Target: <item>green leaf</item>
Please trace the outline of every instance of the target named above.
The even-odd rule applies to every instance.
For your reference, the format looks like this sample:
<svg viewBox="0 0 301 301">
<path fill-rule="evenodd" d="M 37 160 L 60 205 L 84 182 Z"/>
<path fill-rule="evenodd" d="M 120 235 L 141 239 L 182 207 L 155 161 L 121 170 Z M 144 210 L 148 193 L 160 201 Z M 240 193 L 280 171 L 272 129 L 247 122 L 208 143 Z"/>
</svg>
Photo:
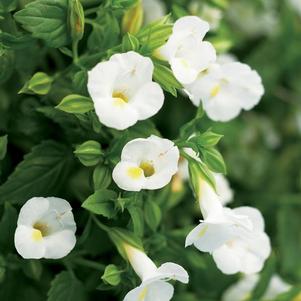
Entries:
<svg viewBox="0 0 301 301">
<path fill-rule="evenodd" d="M 58 109 L 65 112 L 69 113 L 78 114 L 82 114 L 90 111 L 94 109 L 93 101 L 88 97 L 83 96 L 74 94 L 64 97 L 62 100 L 56 107 Z"/>
<path fill-rule="evenodd" d="M 220 139 L 224 136 L 215 133 L 209 130 L 204 133 L 194 137 L 192 137 L 189 141 L 194 142 L 199 145 L 197 146 L 203 147 L 212 147 L 219 143 Z"/>
<path fill-rule="evenodd" d="M 16 203 L 20 203 L 34 196 L 44 196 L 55 195 L 64 184 L 64 178 L 69 174 L 70 163 L 72 163 L 72 157 L 70 152 L 64 145 L 51 141 L 45 141 L 39 145 L 35 146 L 29 154 L 25 155 L 24 159 L 16 168 L 5 183 L 0 188 L 0 203 L 7 201 Z"/>
<path fill-rule="evenodd" d="M 214 172 L 219 173 L 226 174 L 226 166 L 222 156 L 219 151 L 214 148 L 210 147 L 212 148 L 201 148 L 201 151 L 203 156 L 203 160 L 204 162 L 209 168 L 211 170 Z"/>
<path fill-rule="evenodd" d="M 130 50 L 137 51 L 139 48 L 140 44 L 138 39 L 134 36 L 129 33 L 126 33 L 123 38 L 122 41 L 122 48 L 123 52 L 132 51 Z"/>
<path fill-rule="evenodd" d="M 1 11 L 5 12 L 9 12 L 15 10 L 17 6 L 17 0 L 0 0 L 0 13 Z"/>
<path fill-rule="evenodd" d="M 152 53 L 152 52 L 166 43 L 168 39 L 172 32 L 173 24 L 169 23 L 169 16 L 167 16 L 159 20 L 154 22 L 144 27 L 140 30 L 136 36 L 145 49 L 150 53 Z"/>
<path fill-rule="evenodd" d="M 80 145 L 76 147 L 74 153 L 83 165 L 88 166 L 93 166 L 95 165 L 100 161 L 102 153 L 101 146 L 97 141 L 89 140 Z"/>
<path fill-rule="evenodd" d="M 279 295 L 272 300 L 275 301 L 299 301 L 301 297 L 301 285 L 298 285 L 293 287 L 287 292 L 285 292 Z"/>
<path fill-rule="evenodd" d="M 144 214 L 146 223 L 147 223 L 151 230 L 152 230 L 155 232 L 160 223 L 162 216 L 161 210 L 157 203 L 149 199 L 145 204 L 144 207 Z"/>
<path fill-rule="evenodd" d="M 15 208 L 8 203 L 5 203 L 4 212 L 1 218 L 0 225 L 0 253 L 6 253 L 10 251 L 14 250 L 14 234 L 17 224 L 17 212 Z"/>
<path fill-rule="evenodd" d="M 109 0 L 107 5 L 110 6 L 115 9 L 124 9 L 129 8 L 137 3 L 140 0 Z"/>
<path fill-rule="evenodd" d="M 0 43 L 0 84 L 3 83 L 9 79 L 14 69 L 15 55 L 14 51 L 13 51 L 9 49 L 3 49 Z"/>
<path fill-rule="evenodd" d="M 162 64 L 157 61 L 154 61 L 154 71 L 153 76 L 155 81 L 160 84 L 161 87 L 166 91 L 170 93 L 174 96 L 176 97 L 177 95 L 177 89 L 181 89 L 183 87 L 182 86 L 177 80 L 174 76 L 171 70 L 166 66 Z"/>
<path fill-rule="evenodd" d="M 34 40 L 30 35 L 21 34 L 15 35 L 5 32 L 1 32 L 1 29 L 0 31 L 0 43 L 4 45 L 5 47 L 10 48 L 15 50 L 22 49 L 23 49 L 30 46 Z"/>
<path fill-rule="evenodd" d="M 32 33 L 33 37 L 43 39 L 49 47 L 53 47 L 58 48 L 68 44 L 70 41 L 70 36 L 68 28 L 67 18 L 68 14 L 68 0 L 37 0 L 26 5 L 25 8 L 17 12 L 14 16 L 17 22 L 21 23 L 24 28 Z"/>
<path fill-rule="evenodd" d="M 53 78 L 52 78 L 45 73 L 41 72 L 36 72 L 29 81 L 25 83 L 25 84 L 19 92 L 19 94 L 23 93 L 32 94 L 45 95 L 49 93 L 53 80 Z"/>
<path fill-rule="evenodd" d="M 95 167 L 93 174 L 93 180 L 94 188 L 95 190 L 107 188 L 110 184 L 112 180 L 111 173 L 112 173 L 110 169 L 108 167 L 101 164 Z"/>
<path fill-rule="evenodd" d="M 122 271 L 119 270 L 118 267 L 112 264 L 109 264 L 105 269 L 104 273 L 101 278 L 104 282 L 112 286 L 116 286 L 120 283 L 121 279 L 120 273 L 121 275 Z"/>
<path fill-rule="evenodd" d="M 3 160 L 6 154 L 7 150 L 7 135 L 3 136 L 1 136 L 0 139 L 0 160 Z"/>
<path fill-rule="evenodd" d="M 51 283 L 50 291 L 49 289 L 48 293 L 48 297 L 47 301 L 87 301 L 88 299 L 84 286 L 75 276 L 68 272 L 64 271 L 57 275 Z"/>
<path fill-rule="evenodd" d="M 135 205 L 133 206 L 128 206 L 127 209 L 129 211 L 131 218 L 131 219 L 133 226 L 134 232 L 137 236 L 142 237 L 144 232 L 144 219 L 143 212 L 141 208 Z"/>
<path fill-rule="evenodd" d="M 82 205 L 82 207 L 96 214 L 102 215 L 108 218 L 112 218 L 115 214 L 114 208 L 115 208 L 114 202 L 117 198 L 117 193 L 113 191 L 104 189 L 100 189 L 102 190 L 98 190 L 93 194 L 86 199 Z"/>
</svg>

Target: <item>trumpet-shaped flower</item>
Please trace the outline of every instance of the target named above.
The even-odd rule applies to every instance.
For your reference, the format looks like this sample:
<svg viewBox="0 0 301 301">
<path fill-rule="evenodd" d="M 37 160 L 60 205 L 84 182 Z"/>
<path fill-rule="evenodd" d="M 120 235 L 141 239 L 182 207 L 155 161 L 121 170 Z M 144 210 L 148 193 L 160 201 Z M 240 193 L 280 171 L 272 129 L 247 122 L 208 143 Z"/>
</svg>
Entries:
<svg viewBox="0 0 301 301">
<path fill-rule="evenodd" d="M 162 188 L 169 183 L 173 175 L 177 172 L 177 168 L 179 157 L 179 151 L 172 141 L 152 135 L 145 139 L 134 139 L 125 145 L 122 151 L 121 160 L 115 167 L 113 171 L 113 178 L 116 184 L 122 189 L 129 191 L 139 191 L 142 189 L 149 189 L 149 190 Z"/>
<path fill-rule="evenodd" d="M 185 90 L 194 105 L 199 106 L 201 102 L 209 118 L 215 121 L 221 121 L 226 122 L 238 116 L 242 109 L 249 110 L 256 106 L 264 93 L 264 89 L 260 77 L 257 72 L 251 69 L 248 65 L 237 62 L 233 62 L 231 63 L 226 63 L 221 65 L 217 64 L 213 64 L 205 71 L 199 74 L 196 80 L 191 84 L 185 86 Z"/>
<path fill-rule="evenodd" d="M 161 47 L 158 51 L 161 57 L 169 62 L 174 75 L 182 84 L 190 84 L 195 81 L 199 73 L 208 68 L 208 66 L 216 60 L 216 53 L 214 47 L 208 42 L 202 40 L 209 29 L 209 24 L 206 22 L 195 16 L 185 16 L 176 21 L 173 27 L 173 31 L 166 44 Z"/>
<path fill-rule="evenodd" d="M 100 122 L 109 127 L 114 128 L 119 130 L 123 130 L 133 125 L 140 120 L 144 120 L 156 114 L 162 106 L 164 101 L 164 96 L 163 91 L 159 85 L 152 81 L 153 70 L 154 68 L 152 61 L 148 58 L 142 56 L 135 52 L 131 51 L 126 53 L 113 55 L 109 61 L 98 63 L 88 74 L 88 91 L 94 103 L 95 110 Z"/>
<path fill-rule="evenodd" d="M 26 202 L 21 209 L 18 219 L 17 226 L 15 233 L 15 246 L 18 252 L 22 257 L 27 259 L 30 258 L 36 259 L 43 258 L 50 258 L 55 259 L 64 257 L 74 248 L 76 241 L 75 233 L 76 227 L 70 204 L 66 201 L 62 199 L 54 197 L 42 198 L 44 197 L 34 197 Z"/>
<path fill-rule="evenodd" d="M 259 280 L 259 274 L 253 274 L 251 275 L 246 275 L 238 282 L 228 288 L 223 295 L 222 301 L 242 301 L 246 300 L 250 298 L 252 292 Z M 271 301 L 275 299 L 279 294 L 286 292 L 292 287 L 285 282 L 276 274 L 272 276 L 272 277 L 264 294 L 260 299 L 266 301 Z"/>
<path fill-rule="evenodd" d="M 132 290 L 125 296 L 124 301 L 170 301 L 174 292 L 173 286 L 167 281 L 172 280 L 177 280 L 183 283 L 188 283 L 189 279 L 188 274 L 184 268 L 177 264 L 169 262 L 163 264 L 158 268 L 150 258 L 143 252 L 127 244 L 124 245 L 125 250 L 130 263 L 142 282 L 139 286 Z"/>
<path fill-rule="evenodd" d="M 216 202 L 212 202 L 212 204 L 206 204 L 205 209 L 203 203 L 203 211 L 206 212 L 205 220 L 201 221 L 200 225 L 193 229 L 188 235 L 186 239 L 186 246 L 194 244 L 199 250 L 212 253 L 214 260 L 221 271 L 226 274 L 233 274 L 238 272 L 242 272 L 247 274 L 259 272 L 262 269 L 264 262 L 268 257 L 271 250 L 269 238 L 264 231 L 264 221 L 261 214 L 257 209 L 249 207 L 241 207 L 234 209 L 224 208 Z"/>
</svg>

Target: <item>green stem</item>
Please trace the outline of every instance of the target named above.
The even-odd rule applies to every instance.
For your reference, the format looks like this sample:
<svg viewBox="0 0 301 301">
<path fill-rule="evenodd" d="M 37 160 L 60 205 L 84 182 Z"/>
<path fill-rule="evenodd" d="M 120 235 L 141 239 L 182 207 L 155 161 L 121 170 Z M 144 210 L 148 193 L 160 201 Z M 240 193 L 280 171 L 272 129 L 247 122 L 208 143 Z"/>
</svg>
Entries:
<svg viewBox="0 0 301 301">
<path fill-rule="evenodd" d="M 109 228 L 99 221 L 95 215 L 91 214 L 91 216 L 96 225 L 101 229 L 106 232 L 109 232 Z"/>
<path fill-rule="evenodd" d="M 87 267 L 98 270 L 103 270 L 105 269 L 105 265 L 86 259 L 82 258 L 77 258 L 73 260 L 73 262 L 79 265 Z"/>
<path fill-rule="evenodd" d="M 73 60 L 74 64 L 78 65 L 77 64 L 79 59 L 78 54 L 78 41 L 75 42 L 74 43 L 73 41 L 72 46 Z"/>
<path fill-rule="evenodd" d="M 97 13 L 97 12 L 99 9 L 99 7 L 95 7 L 93 8 L 85 9 L 85 16 L 91 15 L 92 14 Z"/>
</svg>

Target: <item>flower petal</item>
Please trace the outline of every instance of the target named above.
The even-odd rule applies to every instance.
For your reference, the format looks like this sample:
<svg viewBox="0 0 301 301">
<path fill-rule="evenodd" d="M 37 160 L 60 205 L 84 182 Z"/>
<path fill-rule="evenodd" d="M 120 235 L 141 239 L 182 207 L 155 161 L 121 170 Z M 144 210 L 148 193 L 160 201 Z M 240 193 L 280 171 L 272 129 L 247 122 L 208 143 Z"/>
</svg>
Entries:
<svg viewBox="0 0 301 301">
<path fill-rule="evenodd" d="M 145 178 L 142 170 L 136 165 L 130 162 L 127 162 L 121 161 L 114 168 L 112 176 L 114 181 L 118 186 L 120 188 L 124 190 L 131 191 L 139 191 L 144 188 L 145 180 Z"/>
<path fill-rule="evenodd" d="M 44 237 L 45 247 L 45 253 L 44 258 L 56 259 L 64 257 L 69 254 L 74 247 L 76 243 L 76 238 L 74 232 L 70 230 L 64 230 L 52 234 L 48 236 Z"/>
<path fill-rule="evenodd" d="M 33 234 L 34 229 L 32 227 L 20 225 L 16 229 L 14 238 L 15 246 L 17 251 L 23 258 L 28 259 L 39 259 L 43 257 L 44 257 L 45 251 L 46 250 L 44 240 L 43 238 L 36 240 L 34 238 Z"/>
<path fill-rule="evenodd" d="M 186 270 L 181 266 L 177 264 L 170 262 L 168 262 L 163 264 L 158 268 L 157 273 L 161 274 L 164 278 L 169 279 L 176 280 L 186 284 L 187 283 L 189 282 L 189 276 Z"/>
<path fill-rule="evenodd" d="M 152 82 L 148 82 L 139 89 L 135 95 L 133 100 L 132 100 L 131 104 L 138 112 L 139 116 L 139 120 L 143 120 L 148 118 L 154 115 L 160 110 L 163 105 L 164 101 L 164 95 L 161 87 L 156 83 Z"/>
</svg>

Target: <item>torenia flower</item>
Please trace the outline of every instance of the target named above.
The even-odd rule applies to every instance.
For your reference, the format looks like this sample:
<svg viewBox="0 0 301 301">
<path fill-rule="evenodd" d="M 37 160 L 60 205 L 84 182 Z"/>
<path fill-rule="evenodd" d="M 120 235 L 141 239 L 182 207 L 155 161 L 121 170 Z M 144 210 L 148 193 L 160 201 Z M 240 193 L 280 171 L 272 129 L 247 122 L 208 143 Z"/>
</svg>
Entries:
<svg viewBox="0 0 301 301">
<path fill-rule="evenodd" d="M 242 272 L 247 274 L 259 272 L 262 269 L 264 262 L 269 256 L 271 249 L 269 238 L 264 231 L 264 221 L 261 214 L 257 209 L 249 207 L 241 207 L 234 209 L 224 208 L 216 202 L 212 202 L 206 205 L 202 204 L 203 208 L 202 212 L 205 212 L 205 219 L 195 228 L 189 233 L 186 239 L 186 246 L 194 244 L 199 250 L 212 253 L 215 262 L 220 270 L 226 274 L 233 274 L 238 272 Z"/>
<path fill-rule="evenodd" d="M 248 299 L 251 297 L 251 293 L 255 287 L 258 282 L 259 278 L 259 274 L 248 275 L 244 276 L 241 280 L 228 288 L 225 292 L 222 297 L 222 301 L 243 301 Z M 265 293 L 260 300 L 267 301 L 271 301 L 275 299 L 279 294 L 286 292 L 292 287 L 285 282 L 276 274 L 272 276 Z"/>
<path fill-rule="evenodd" d="M 248 65 L 237 62 L 227 63 L 221 65 L 217 64 L 213 64 L 205 71 L 199 74 L 195 82 L 189 85 L 185 85 L 185 89 L 194 105 L 199 106 L 201 101 L 209 118 L 215 121 L 221 121 L 226 122 L 238 116 L 242 109 L 249 110 L 256 106 L 264 93 L 264 89 L 260 77 L 257 72 L 251 69 Z"/>
<path fill-rule="evenodd" d="M 158 269 L 152 260 L 143 252 L 125 243 L 124 247 L 129 261 L 135 271 L 142 281 L 141 285 L 132 290 L 125 296 L 124 301 L 146 301 L 150 300 L 163 301 L 169 301 L 173 297 L 174 289 L 172 285 L 167 282 L 170 280 L 177 280 L 183 283 L 188 283 L 189 277 L 185 269 L 177 264 L 169 262 L 162 264 Z"/>
<path fill-rule="evenodd" d="M 142 56 L 135 52 L 131 51 L 126 53 L 113 55 L 109 61 L 98 63 L 88 74 L 88 91 L 94 103 L 95 110 L 100 122 L 109 127 L 121 130 L 125 129 L 133 125 L 139 120 L 144 120 L 156 114 L 162 106 L 164 101 L 164 96 L 163 91 L 159 85 L 152 81 L 153 70 L 154 68 L 152 61 L 148 58 Z"/>
<path fill-rule="evenodd" d="M 70 204 L 63 199 L 52 197 L 45 198 L 41 197 L 34 197 L 27 201 L 23 206 L 20 211 L 17 223 L 17 228 L 15 232 L 15 246 L 18 252 L 22 257 L 27 259 L 30 258 L 36 259 L 43 258 L 48 258 L 57 259 L 65 256 L 74 248 L 76 241 L 75 233 L 76 227 Z"/>
<path fill-rule="evenodd" d="M 173 175 L 177 172 L 177 168 L 179 157 L 179 151 L 172 141 L 152 135 L 145 139 L 140 138 L 132 140 L 124 146 L 121 156 L 121 160 L 115 167 L 113 171 L 113 178 L 116 184 L 122 189 L 129 191 L 139 191 L 142 189 L 160 189 L 169 183 Z"/>
<path fill-rule="evenodd" d="M 166 8 L 164 2 L 160 0 L 144 0 L 142 1 L 144 12 L 144 24 L 148 24 L 161 18 L 166 14 Z"/>
<path fill-rule="evenodd" d="M 159 56 L 168 61 L 175 76 L 181 84 L 190 84 L 195 81 L 199 73 L 207 69 L 209 65 L 215 61 L 216 57 L 216 53 L 214 47 L 208 42 L 202 41 L 209 28 L 209 24 L 206 22 L 195 16 L 185 16 L 176 21 L 173 27 L 173 31 L 166 44 L 159 49 L 158 50 Z"/>
</svg>

